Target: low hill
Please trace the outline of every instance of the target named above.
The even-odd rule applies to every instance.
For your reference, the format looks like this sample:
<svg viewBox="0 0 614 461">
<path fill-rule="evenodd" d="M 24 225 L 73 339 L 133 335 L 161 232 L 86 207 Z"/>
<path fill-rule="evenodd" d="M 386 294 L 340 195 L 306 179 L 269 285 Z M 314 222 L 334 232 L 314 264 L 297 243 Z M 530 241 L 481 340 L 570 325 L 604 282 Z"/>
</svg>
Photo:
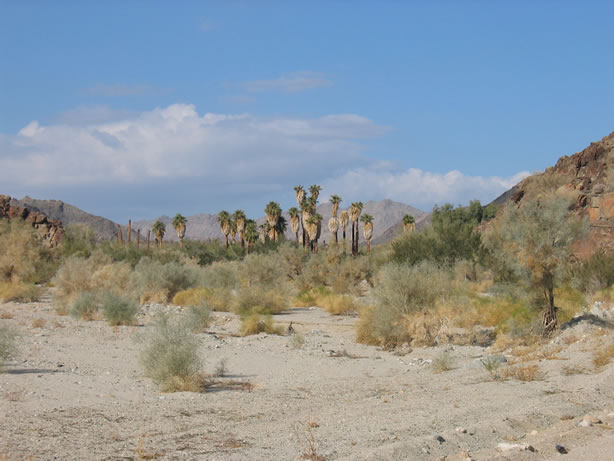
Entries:
<svg viewBox="0 0 614 461">
<path fill-rule="evenodd" d="M 600 140 L 590 144 L 587 148 L 570 156 L 562 156 L 553 167 L 549 167 L 542 173 L 535 174 L 522 181 L 494 201 L 499 205 L 512 202 L 522 206 L 523 202 L 529 199 L 555 193 L 568 196 L 573 204 L 571 208 L 577 215 L 588 219 L 590 226 L 590 237 L 583 247 L 576 248 L 576 254 L 580 256 L 592 254 L 598 248 L 614 250 L 614 132 Z"/>
<path fill-rule="evenodd" d="M 12 198 L 11 205 L 18 206 L 41 213 L 50 219 L 59 221 L 63 224 L 64 228 L 76 223 L 80 223 L 88 225 L 92 228 L 98 240 L 106 240 L 116 238 L 117 234 L 117 227 L 115 223 L 108 219 L 88 213 L 76 207 L 57 200 L 38 200 L 27 196 L 19 200 Z"/>
</svg>

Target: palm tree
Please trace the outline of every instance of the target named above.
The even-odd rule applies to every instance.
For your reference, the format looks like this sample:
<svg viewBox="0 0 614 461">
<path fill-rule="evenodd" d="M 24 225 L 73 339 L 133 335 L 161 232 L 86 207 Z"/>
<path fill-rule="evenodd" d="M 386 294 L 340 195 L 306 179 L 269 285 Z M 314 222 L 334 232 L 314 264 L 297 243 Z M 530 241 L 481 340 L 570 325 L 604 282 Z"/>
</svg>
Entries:
<svg viewBox="0 0 614 461">
<path fill-rule="evenodd" d="M 161 249 L 162 245 L 162 242 L 166 229 L 165 225 L 162 221 L 158 219 L 153 225 L 152 227 L 152 231 L 154 235 L 156 242 L 158 242 L 158 245 Z"/>
<path fill-rule="evenodd" d="M 278 241 L 278 238 L 276 230 L 277 223 L 282 212 L 281 208 L 277 202 L 272 201 L 268 203 L 264 210 L 267 216 L 267 220 L 270 227 L 269 231 L 272 237 L 269 237 L 276 242 Z"/>
<path fill-rule="evenodd" d="M 311 196 L 312 197 L 313 197 L 317 205 L 317 203 L 318 197 L 320 192 L 322 189 L 322 187 L 318 185 L 311 185 L 309 189 Z"/>
<path fill-rule="evenodd" d="M 332 235 L 334 235 L 335 243 L 336 245 L 338 242 L 338 237 L 339 219 L 335 216 L 331 216 L 328 223 L 328 228 Z"/>
<path fill-rule="evenodd" d="M 349 213 L 350 218 L 352 221 L 352 231 L 353 235 L 352 242 L 352 254 L 357 256 L 358 252 L 359 230 L 358 222 L 363 206 L 363 202 L 355 202 L 350 206 Z"/>
<path fill-rule="evenodd" d="M 288 211 L 290 218 L 290 225 L 292 232 L 294 232 L 296 236 L 296 240 L 297 246 L 299 243 L 299 238 L 300 216 L 300 210 L 295 207 L 291 207 Z"/>
<path fill-rule="evenodd" d="M 303 231 L 304 229 L 303 238 L 303 245 L 306 251 L 309 244 L 310 237 L 309 232 L 307 228 L 308 226 L 307 222 L 315 211 L 315 201 L 312 196 L 308 198 L 304 199 L 301 205 L 302 215 Z"/>
<path fill-rule="evenodd" d="M 176 231 L 178 238 L 180 242 L 180 248 L 183 248 L 183 241 L 185 234 L 186 230 L 187 220 L 184 216 L 179 213 L 178 212 L 172 221 L 172 225 Z"/>
<path fill-rule="evenodd" d="M 297 203 L 300 207 L 305 197 L 305 191 L 302 185 L 298 185 L 300 186 L 295 186 L 294 189 L 296 193 L 296 197 Z"/>
<path fill-rule="evenodd" d="M 246 247 L 246 253 L 249 254 L 250 247 L 255 243 L 258 238 L 258 229 L 256 221 L 249 219 L 245 220 L 244 236 Z"/>
<path fill-rule="evenodd" d="M 235 211 L 233 215 L 236 225 L 237 233 L 238 231 L 241 247 L 244 247 L 245 241 L 245 236 L 244 236 L 246 221 L 246 216 L 243 210 L 239 210 L 241 209 Z"/>
<path fill-rule="evenodd" d="M 334 217 L 337 217 L 337 213 L 339 208 L 339 206 L 342 201 L 341 197 L 337 195 L 332 195 L 329 199 L 332 205 L 331 215 Z"/>
<path fill-rule="evenodd" d="M 225 247 L 228 248 L 229 244 L 228 240 L 228 236 L 230 231 L 230 222 L 231 220 L 230 215 L 227 211 L 223 210 L 218 214 L 217 218 L 220 228 L 220 229 L 223 234 L 225 238 Z"/>
<path fill-rule="evenodd" d="M 340 224 L 343 230 L 343 236 L 344 244 L 345 246 L 346 234 L 346 229 L 349 219 L 349 215 L 347 210 L 342 210 L 340 214 Z"/>
<path fill-rule="evenodd" d="M 229 231 L 230 237 L 230 241 L 232 244 L 236 243 L 237 228 L 236 221 L 231 218 L 230 221 L 230 227 Z"/>
<path fill-rule="evenodd" d="M 367 243 L 367 254 L 370 254 L 371 244 L 371 240 L 373 233 L 373 222 L 374 218 L 369 214 L 365 214 L 359 219 L 364 223 L 363 228 L 363 235 Z"/>
<path fill-rule="evenodd" d="M 286 231 L 287 231 L 288 225 L 286 218 L 282 215 L 280 215 L 277 221 L 277 223 L 275 227 L 276 236 L 279 238 L 284 236 Z"/>
<path fill-rule="evenodd" d="M 270 225 L 266 222 L 262 224 L 258 227 L 259 233 L 259 238 L 262 244 L 265 244 L 266 240 L 267 233 L 269 233 L 270 229 Z"/>
<path fill-rule="evenodd" d="M 408 231 L 412 232 L 416 229 L 414 216 L 407 214 L 403 217 L 402 221 L 403 223 L 404 232 L 408 232 Z"/>
<path fill-rule="evenodd" d="M 322 217 L 319 213 L 315 213 L 310 216 L 308 220 L 306 220 L 307 230 L 311 243 L 311 247 L 312 251 L 317 252 L 317 245 L 318 235 L 321 228 Z"/>
</svg>

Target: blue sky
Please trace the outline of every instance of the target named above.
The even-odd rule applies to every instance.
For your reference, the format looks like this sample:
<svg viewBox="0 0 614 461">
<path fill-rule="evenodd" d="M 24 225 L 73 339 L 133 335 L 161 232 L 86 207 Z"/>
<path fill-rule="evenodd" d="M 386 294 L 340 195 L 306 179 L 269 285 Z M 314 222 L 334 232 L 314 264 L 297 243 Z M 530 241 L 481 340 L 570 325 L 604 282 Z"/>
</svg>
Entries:
<svg viewBox="0 0 614 461">
<path fill-rule="evenodd" d="M 610 29 L 614 8 L 610 2 L 522 1 L 408 2 L 144 2 L 0 2 L 0 193 L 60 199 L 95 213 L 122 221 L 166 214 L 208 212 L 240 208 L 257 217 L 270 199 L 279 200 L 284 208 L 294 205 L 293 184 L 323 184 L 323 195 L 338 193 L 347 201 L 392 198 L 427 210 L 441 202 L 465 203 L 476 197 L 487 203 L 527 173 L 553 165 L 561 155 L 572 154 L 614 130 L 614 37 Z"/>
</svg>

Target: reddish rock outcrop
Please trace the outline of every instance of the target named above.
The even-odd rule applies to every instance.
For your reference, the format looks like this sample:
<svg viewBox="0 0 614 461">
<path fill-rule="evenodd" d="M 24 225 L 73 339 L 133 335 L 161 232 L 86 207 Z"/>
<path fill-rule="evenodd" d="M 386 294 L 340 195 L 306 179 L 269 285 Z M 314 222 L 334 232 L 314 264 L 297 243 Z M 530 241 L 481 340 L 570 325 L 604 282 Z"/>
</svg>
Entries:
<svg viewBox="0 0 614 461">
<path fill-rule="evenodd" d="M 540 193 L 548 192 L 547 188 L 552 188 L 552 193 L 556 190 L 570 196 L 574 201 L 572 208 L 576 214 L 589 220 L 590 234 L 587 241 L 575 243 L 574 252 L 578 257 L 586 257 L 598 250 L 614 251 L 614 132 L 600 140 L 590 144 L 587 148 L 570 156 L 562 156 L 553 167 L 547 168 L 545 172 L 529 177 L 522 181 L 513 189 L 502 195 L 505 201 L 510 201 L 522 206 L 523 201 L 531 198 Z M 505 203 L 501 199 L 499 203 Z"/>
<path fill-rule="evenodd" d="M 37 211 L 29 210 L 28 208 L 11 205 L 11 197 L 9 196 L 0 194 L 0 218 L 8 218 L 8 220 L 21 219 L 30 224 L 38 233 L 40 237 L 52 247 L 56 246 L 61 242 L 64 235 L 64 230 L 61 222 L 49 219 L 43 214 Z"/>
</svg>

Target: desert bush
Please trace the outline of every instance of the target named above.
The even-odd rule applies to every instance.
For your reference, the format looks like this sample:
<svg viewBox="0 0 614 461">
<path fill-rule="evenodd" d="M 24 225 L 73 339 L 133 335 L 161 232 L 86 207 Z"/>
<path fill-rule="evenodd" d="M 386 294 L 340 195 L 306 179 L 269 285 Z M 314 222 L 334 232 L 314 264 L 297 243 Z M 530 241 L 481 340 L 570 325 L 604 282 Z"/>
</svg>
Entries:
<svg viewBox="0 0 614 461">
<path fill-rule="evenodd" d="M 284 285 L 286 281 L 284 270 L 284 263 L 281 257 L 275 253 L 267 254 L 251 254 L 245 257 L 241 264 L 238 267 L 238 274 L 242 286 L 247 287 L 258 287 L 266 289 L 276 289 Z"/>
<path fill-rule="evenodd" d="M 39 283 L 48 281 L 57 269 L 58 265 L 57 251 L 48 247 L 40 238 L 32 227 L 22 220 L 14 220 L 10 222 L 1 218 L 0 223 L 0 282 L 14 282 Z"/>
<path fill-rule="evenodd" d="M 42 288 L 30 283 L 16 282 L 13 283 L 9 282 L 0 282 L 0 301 L 7 302 L 12 301 L 28 303 L 37 301 L 42 293 Z"/>
<path fill-rule="evenodd" d="M 243 318 L 241 324 L 241 335 L 244 336 L 253 335 L 263 333 L 282 335 L 283 333 L 283 328 L 274 324 L 272 316 L 268 315 L 261 315 L 257 313 L 254 313 Z"/>
<path fill-rule="evenodd" d="M 311 255 L 306 262 L 302 272 L 295 280 L 298 290 L 308 290 L 322 286 L 326 286 L 329 279 L 332 268 L 328 262 L 326 257 L 325 250 L 316 254 Z"/>
<path fill-rule="evenodd" d="M 493 379 L 497 380 L 500 378 L 499 373 L 499 368 L 501 367 L 502 361 L 500 356 L 488 356 L 488 357 L 480 360 L 481 365 L 489 374 Z"/>
<path fill-rule="evenodd" d="M 238 262 L 225 262 L 221 263 L 217 263 L 214 263 L 200 271 L 198 282 L 198 286 L 214 289 L 220 289 L 233 290 L 239 286 Z"/>
<path fill-rule="evenodd" d="M 523 366 L 508 366 L 502 369 L 500 373 L 501 379 L 510 378 L 519 380 L 525 382 L 530 382 L 534 381 L 539 378 L 539 369 L 537 365 L 525 365 Z"/>
<path fill-rule="evenodd" d="M 0 367 L 7 360 L 11 358 L 16 354 L 17 350 L 16 340 L 17 336 L 16 332 L 11 328 L 7 325 L 0 323 Z"/>
<path fill-rule="evenodd" d="M 267 289 L 260 286 L 242 287 L 237 293 L 232 302 L 232 311 L 243 316 L 253 313 L 262 314 L 274 314 L 284 312 L 289 306 L 289 302 L 287 294 L 283 290 L 277 289 Z"/>
<path fill-rule="evenodd" d="M 75 223 L 66 226 L 63 240 L 61 246 L 61 252 L 64 257 L 75 256 L 87 258 L 91 255 L 96 248 L 96 238 L 93 230 L 89 225 L 81 223 Z"/>
<path fill-rule="evenodd" d="M 303 335 L 296 333 L 295 333 L 290 336 L 289 343 L 290 347 L 294 349 L 302 349 L 305 343 L 305 339 Z"/>
<path fill-rule="evenodd" d="M 332 315 L 346 315 L 356 313 L 360 305 L 353 296 L 347 295 L 340 295 L 331 293 L 324 295 L 316 295 L 316 305 L 324 309 Z"/>
<path fill-rule="evenodd" d="M 480 234 L 476 228 L 482 218 L 482 206 L 476 200 L 468 207 L 461 207 L 455 208 L 449 204 L 433 208 L 431 227 L 421 232 L 404 233 L 391 244 L 391 261 L 396 263 L 414 265 L 426 260 L 441 265 L 453 266 L 458 260 L 478 261 L 483 258 L 483 247 Z"/>
<path fill-rule="evenodd" d="M 90 293 L 100 297 L 105 293 L 123 294 L 129 291 L 132 271 L 128 263 L 112 263 L 111 258 L 103 253 L 95 251 L 88 259 L 75 256 L 68 257 L 61 266 L 53 280 L 57 290 L 54 295 L 54 304 L 58 313 L 66 314 L 82 293 Z"/>
<path fill-rule="evenodd" d="M 149 327 L 141 338 L 144 345 L 140 358 L 146 373 L 156 384 L 160 385 L 163 391 L 171 392 L 176 391 L 203 391 L 205 384 L 202 372 L 203 362 L 199 353 L 199 344 L 197 336 L 193 334 L 191 324 L 180 318 L 173 319 L 166 315 L 161 315 L 156 320 L 153 326 Z"/>
<path fill-rule="evenodd" d="M 127 297 L 109 293 L 103 296 L 101 304 L 101 308 L 104 317 L 108 324 L 113 326 L 122 325 L 132 325 L 134 322 L 136 313 L 138 312 L 138 305 L 131 299 Z"/>
<path fill-rule="evenodd" d="M 93 320 L 100 308 L 100 306 L 96 298 L 96 295 L 90 292 L 82 292 L 73 304 L 70 310 L 70 315 L 75 318 L 85 320 Z"/>
<path fill-rule="evenodd" d="M 292 301 L 292 306 L 299 307 L 311 307 L 316 305 L 316 298 L 314 290 L 301 290 L 297 294 Z M 322 289 L 326 289 L 323 286 Z"/>
<path fill-rule="evenodd" d="M 222 377 L 226 374 L 227 368 L 227 360 L 226 358 L 222 358 L 217 362 L 213 375 L 216 377 Z"/>
<path fill-rule="evenodd" d="M 154 260 L 149 257 L 143 257 L 135 267 L 132 275 L 131 282 L 135 295 L 140 298 L 141 303 L 150 302 L 166 302 L 173 298 L 175 294 L 183 290 L 193 287 L 196 283 L 198 279 L 198 272 L 196 268 L 175 262 L 171 262 L 164 264 Z"/>
<path fill-rule="evenodd" d="M 187 311 L 187 320 L 191 328 L 194 333 L 201 333 L 206 331 L 209 325 L 211 317 L 211 309 L 205 304 L 199 304 L 190 306 Z"/>
<path fill-rule="evenodd" d="M 435 373 L 439 373 L 451 370 L 453 366 L 453 359 L 447 351 L 443 351 L 434 357 L 431 364 L 431 368 Z"/>
<path fill-rule="evenodd" d="M 359 332 L 358 337 L 369 343 L 375 343 L 391 345 L 405 342 L 410 339 L 406 321 L 409 314 L 433 308 L 437 300 L 453 293 L 452 275 L 450 271 L 442 269 L 431 263 L 424 262 L 415 266 L 389 264 L 383 267 L 378 275 L 372 294 L 375 307 L 371 310 L 361 310 L 361 315 L 367 315 L 369 323 L 364 320 L 358 323 Z M 363 331 L 370 328 L 371 332 Z"/>
<path fill-rule="evenodd" d="M 181 306 L 185 306 L 206 304 L 214 311 L 229 311 L 233 297 L 230 289 L 221 288 L 217 289 L 213 288 L 193 288 L 181 291 L 173 297 L 173 304 Z"/>
<path fill-rule="evenodd" d="M 603 290 L 611 287 L 614 283 L 614 253 L 608 253 L 600 251 L 591 256 L 588 260 L 581 261 L 570 268 L 570 274 L 573 286 L 585 293 L 593 293 L 599 290 Z"/>
</svg>

